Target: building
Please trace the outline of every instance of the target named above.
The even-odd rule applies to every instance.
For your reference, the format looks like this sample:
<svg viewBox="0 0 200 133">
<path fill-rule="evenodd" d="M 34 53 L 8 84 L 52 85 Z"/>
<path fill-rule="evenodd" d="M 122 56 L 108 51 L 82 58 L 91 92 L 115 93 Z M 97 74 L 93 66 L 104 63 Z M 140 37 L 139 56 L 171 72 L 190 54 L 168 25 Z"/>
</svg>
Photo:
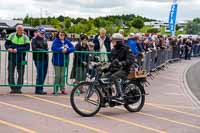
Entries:
<svg viewBox="0 0 200 133">
<path fill-rule="evenodd" d="M 6 31 L 6 34 L 11 34 L 9 33 L 15 32 L 16 28 L 16 27 L 18 24 L 22 24 L 24 25 L 24 29 L 26 33 L 29 37 L 32 37 L 34 33 L 34 31 L 36 31 L 39 27 L 40 26 L 34 27 L 32 26 L 27 24 L 23 24 L 23 21 L 21 20 L 4 20 L 0 19 L 0 33 L 4 32 L 5 33 Z M 43 25 L 43 26 L 47 32 L 55 32 L 57 31 L 53 26 L 49 25 Z"/>
<path fill-rule="evenodd" d="M 146 27 L 147 26 L 152 26 L 150 27 L 161 29 L 159 28 L 164 27 L 165 28 L 165 32 L 170 32 L 169 29 L 168 25 L 170 24 L 168 22 L 160 21 L 153 21 L 151 22 L 146 22 L 144 23 Z M 183 31 L 184 29 L 187 25 L 188 21 L 178 21 L 177 24 L 178 28 L 179 26 L 179 31 Z"/>
<path fill-rule="evenodd" d="M 9 26 L 9 27 L 13 27 L 18 24 L 23 24 L 23 21 L 21 20 L 4 20 L 0 19 L 0 23 L 3 23 Z"/>
<path fill-rule="evenodd" d="M 168 23 L 167 22 L 159 21 L 153 21 L 149 22 L 145 22 L 144 25 L 146 26 L 150 26 L 154 28 L 156 28 L 167 27 L 168 25 Z"/>
</svg>

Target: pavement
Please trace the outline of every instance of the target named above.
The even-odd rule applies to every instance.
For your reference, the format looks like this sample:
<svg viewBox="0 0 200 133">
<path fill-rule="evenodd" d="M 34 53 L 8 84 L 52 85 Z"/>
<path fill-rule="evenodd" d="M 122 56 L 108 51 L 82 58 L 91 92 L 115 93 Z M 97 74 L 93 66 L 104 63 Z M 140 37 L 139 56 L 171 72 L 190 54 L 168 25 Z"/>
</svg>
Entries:
<svg viewBox="0 0 200 133">
<path fill-rule="evenodd" d="M 186 79 L 188 87 L 190 92 L 189 92 L 192 98 L 196 101 L 197 101 L 197 104 L 200 105 L 200 101 L 199 103 L 200 99 L 200 62 L 198 62 L 196 63 L 190 67 L 186 74 Z"/>
<path fill-rule="evenodd" d="M 200 62 L 200 58 L 195 58 L 189 61 L 183 61 L 167 65 L 167 67 L 160 71 L 153 73 L 153 80 L 149 78 L 150 86 L 144 88 L 150 95 L 146 96 L 146 101 L 144 107 L 141 112 L 135 113 L 129 113 L 122 107 L 101 109 L 99 113 L 96 116 L 88 118 L 84 118 L 75 113 L 72 108 L 69 101 L 69 96 L 60 95 L 56 96 L 51 95 L 53 88 L 44 88 L 49 94 L 45 96 L 40 96 L 34 95 L 34 88 L 25 87 L 21 90 L 25 93 L 21 95 L 13 95 L 9 94 L 9 87 L 1 87 L 0 92 L 0 132 L 3 133 L 64 133 L 92 133 L 96 132 L 105 133 L 148 133 L 200 133 L 200 110 L 197 101 L 193 98 L 192 93 L 188 93 L 189 89 L 187 82 L 186 74 L 188 69 L 195 66 L 196 63 Z M 199 78 L 196 77 L 191 80 L 196 79 L 197 83 Z M 194 76 L 198 74 L 198 70 L 196 70 Z M 70 87 L 66 89 L 70 92 L 71 88 Z"/>
</svg>

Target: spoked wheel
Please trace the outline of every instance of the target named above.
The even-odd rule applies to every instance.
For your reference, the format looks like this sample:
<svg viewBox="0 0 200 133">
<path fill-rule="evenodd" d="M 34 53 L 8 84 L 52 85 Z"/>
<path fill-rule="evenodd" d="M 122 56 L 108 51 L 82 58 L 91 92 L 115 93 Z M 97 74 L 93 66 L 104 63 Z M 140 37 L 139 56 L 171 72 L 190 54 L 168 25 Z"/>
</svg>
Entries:
<svg viewBox="0 0 200 133">
<path fill-rule="evenodd" d="M 127 103 L 123 106 L 130 112 L 138 112 L 143 108 L 145 101 L 145 91 L 143 86 L 139 83 L 129 83 L 128 86 L 132 88 L 130 89 L 131 91 L 127 94 L 132 97 L 133 97 L 130 102 Z"/>
<path fill-rule="evenodd" d="M 101 95 L 98 89 L 96 89 L 92 83 L 88 82 L 85 82 L 81 83 L 74 88 L 71 93 L 70 100 L 72 106 L 75 111 L 76 112 L 80 115 L 86 117 L 90 117 L 94 115 L 99 112 L 99 111 L 101 107 Z"/>
</svg>

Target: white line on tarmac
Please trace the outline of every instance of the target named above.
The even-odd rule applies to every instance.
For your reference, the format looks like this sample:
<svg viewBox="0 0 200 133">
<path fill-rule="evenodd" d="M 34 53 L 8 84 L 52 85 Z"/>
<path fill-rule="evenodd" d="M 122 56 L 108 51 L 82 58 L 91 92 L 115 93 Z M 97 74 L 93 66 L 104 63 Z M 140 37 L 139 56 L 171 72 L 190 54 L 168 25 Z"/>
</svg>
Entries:
<svg viewBox="0 0 200 133">
<path fill-rule="evenodd" d="M 2 124 L 10 127 L 15 128 L 27 133 L 37 133 L 37 132 L 26 128 L 19 125 L 14 124 L 3 120 L 0 120 L 0 124 Z"/>
</svg>

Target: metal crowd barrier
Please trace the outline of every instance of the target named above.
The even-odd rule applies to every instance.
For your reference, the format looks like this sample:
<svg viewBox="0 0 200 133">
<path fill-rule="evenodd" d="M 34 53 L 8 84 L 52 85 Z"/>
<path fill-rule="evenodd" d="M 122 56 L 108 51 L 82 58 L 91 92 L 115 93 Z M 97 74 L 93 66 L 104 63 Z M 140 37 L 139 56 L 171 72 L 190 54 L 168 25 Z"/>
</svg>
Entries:
<svg viewBox="0 0 200 133">
<path fill-rule="evenodd" d="M 9 55 L 8 51 L 4 50 L 0 50 L 0 86 L 11 86 L 16 87 L 20 86 L 33 87 L 38 86 L 51 87 L 60 86 L 54 84 L 55 76 L 55 68 L 53 64 L 52 63 L 52 57 L 54 53 L 57 54 L 56 52 L 48 51 L 27 51 L 23 53 L 26 53 L 25 61 L 13 63 L 9 65 L 8 56 Z M 89 70 L 89 68 L 92 62 L 108 62 L 109 60 L 109 54 L 111 53 L 92 52 L 86 51 L 76 51 L 76 52 L 72 54 L 68 57 L 64 58 L 64 73 L 65 85 L 67 85 L 72 86 L 76 84 L 75 81 L 78 80 L 82 81 L 86 80 L 86 76 Z M 44 53 L 48 54 L 48 64 L 47 73 L 44 84 L 38 84 L 36 83 L 37 73 L 36 69 L 35 62 L 33 59 L 33 53 L 40 54 L 40 53 Z M 9 80 L 9 74 L 11 75 L 13 72 L 14 82 L 10 83 Z M 19 75 L 23 75 L 23 81 L 17 81 Z M 18 58 L 10 56 L 11 60 L 18 60 L 16 59 Z M 16 64 L 16 68 L 14 69 L 9 69 L 10 66 L 10 68 Z M 43 70 L 38 74 L 42 75 L 44 73 Z M 78 57 L 79 58 L 75 58 L 73 57 Z M 17 66 L 19 67 L 17 70 Z"/>
<path fill-rule="evenodd" d="M 54 80 L 55 80 L 55 76 L 54 67 L 52 63 L 52 56 L 54 52 L 50 51 L 27 51 L 26 54 L 26 61 L 22 62 L 24 66 L 24 82 L 21 84 L 10 84 L 8 81 L 8 52 L 5 50 L 0 50 L 0 86 L 24 86 L 31 87 L 38 86 L 51 87 L 55 87 Z M 108 52 L 103 53 L 101 52 L 78 51 L 77 51 L 75 53 L 71 54 L 69 58 L 64 58 L 65 62 L 64 69 L 64 74 L 65 84 L 71 86 L 72 86 L 79 82 L 84 81 L 86 80 L 87 76 L 87 74 L 93 74 L 92 67 L 92 63 L 99 62 L 109 62 L 110 60 L 110 53 Z M 147 71 L 149 73 L 154 70 L 155 70 L 159 67 L 164 65 L 169 61 L 173 59 L 173 55 L 176 55 L 178 58 L 177 51 L 173 51 L 172 49 L 163 49 L 161 50 L 152 50 L 151 52 L 147 52 L 144 57 L 144 59 L 141 67 Z M 48 66 L 47 75 L 44 84 L 40 84 L 39 86 L 36 82 L 36 76 L 37 74 L 35 65 L 33 59 L 33 53 L 44 53 L 48 54 L 49 58 L 48 59 Z M 16 68 L 14 74 L 15 82 L 17 82 L 16 80 L 18 76 L 17 72 Z"/>
<path fill-rule="evenodd" d="M 200 45 L 199 44 L 195 44 L 193 47 L 192 52 L 192 56 L 195 57 L 199 56 L 200 54 Z"/>
<path fill-rule="evenodd" d="M 24 86 L 28 87 L 39 86 L 50 87 L 54 86 L 54 68 L 51 62 L 53 52 L 49 51 L 40 51 L 34 52 L 36 53 L 45 53 L 49 55 L 48 62 L 47 77 L 46 75 L 45 83 L 41 85 L 36 84 L 36 75 L 37 75 L 35 63 L 34 63 L 32 55 L 34 53 L 33 51 L 28 51 L 24 52 L 26 53 L 25 61 L 13 63 L 10 63 L 10 66 L 7 65 L 9 65 L 8 56 L 8 52 L 5 50 L 0 50 L 0 86 Z M 14 82 L 16 83 L 12 84 L 8 82 L 9 73 L 11 74 L 12 72 L 13 70 Z M 22 85 L 20 81 L 17 81 L 17 80 L 19 76 L 19 74 L 25 75 L 24 76 Z M 15 69 L 9 69 L 9 67 L 11 68 L 15 63 L 16 65 Z M 11 56 L 12 57 L 10 57 L 12 61 L 12 58 L 16 58 Z M 40 74 L 44 73 L 43 72 L 39 73 Z M 17 82 L 19 83 L 20 82 L 20 84 L 17 84 Z M 18 80 L 23 80 L 21 79 L 20 79 Z"/>
<path fill-rule="evenodd" d="M 143 68 L 148 72 L 146 73 L 151 73 L 149 72 L 154 71 L 159 68 L 166 65 L 166 63 L 175 59 L 179 59 L 179 55 L 177 51 L 178 50 L 173 50 L 169 48 L 168 49 L 152 50 L 151 52 L 147 52 L 145 55 L 144 59 Z"/>
<path fill-rule="evenodd" d="M 71 86 L 73 86 L 78 83 L 82 81 L 85 81 L 88 77 L 88 75 L 93 76 L 94 74 L 93 68 L 95 63 L 100 62 L 109 62 L 110 60 L 110 52 L 101 52 L 83 51 L 77 51 L 72 54 L 73 57 L 70 57 L 69 64 L 67 71 L 67 84 Z"/>
</svg>

